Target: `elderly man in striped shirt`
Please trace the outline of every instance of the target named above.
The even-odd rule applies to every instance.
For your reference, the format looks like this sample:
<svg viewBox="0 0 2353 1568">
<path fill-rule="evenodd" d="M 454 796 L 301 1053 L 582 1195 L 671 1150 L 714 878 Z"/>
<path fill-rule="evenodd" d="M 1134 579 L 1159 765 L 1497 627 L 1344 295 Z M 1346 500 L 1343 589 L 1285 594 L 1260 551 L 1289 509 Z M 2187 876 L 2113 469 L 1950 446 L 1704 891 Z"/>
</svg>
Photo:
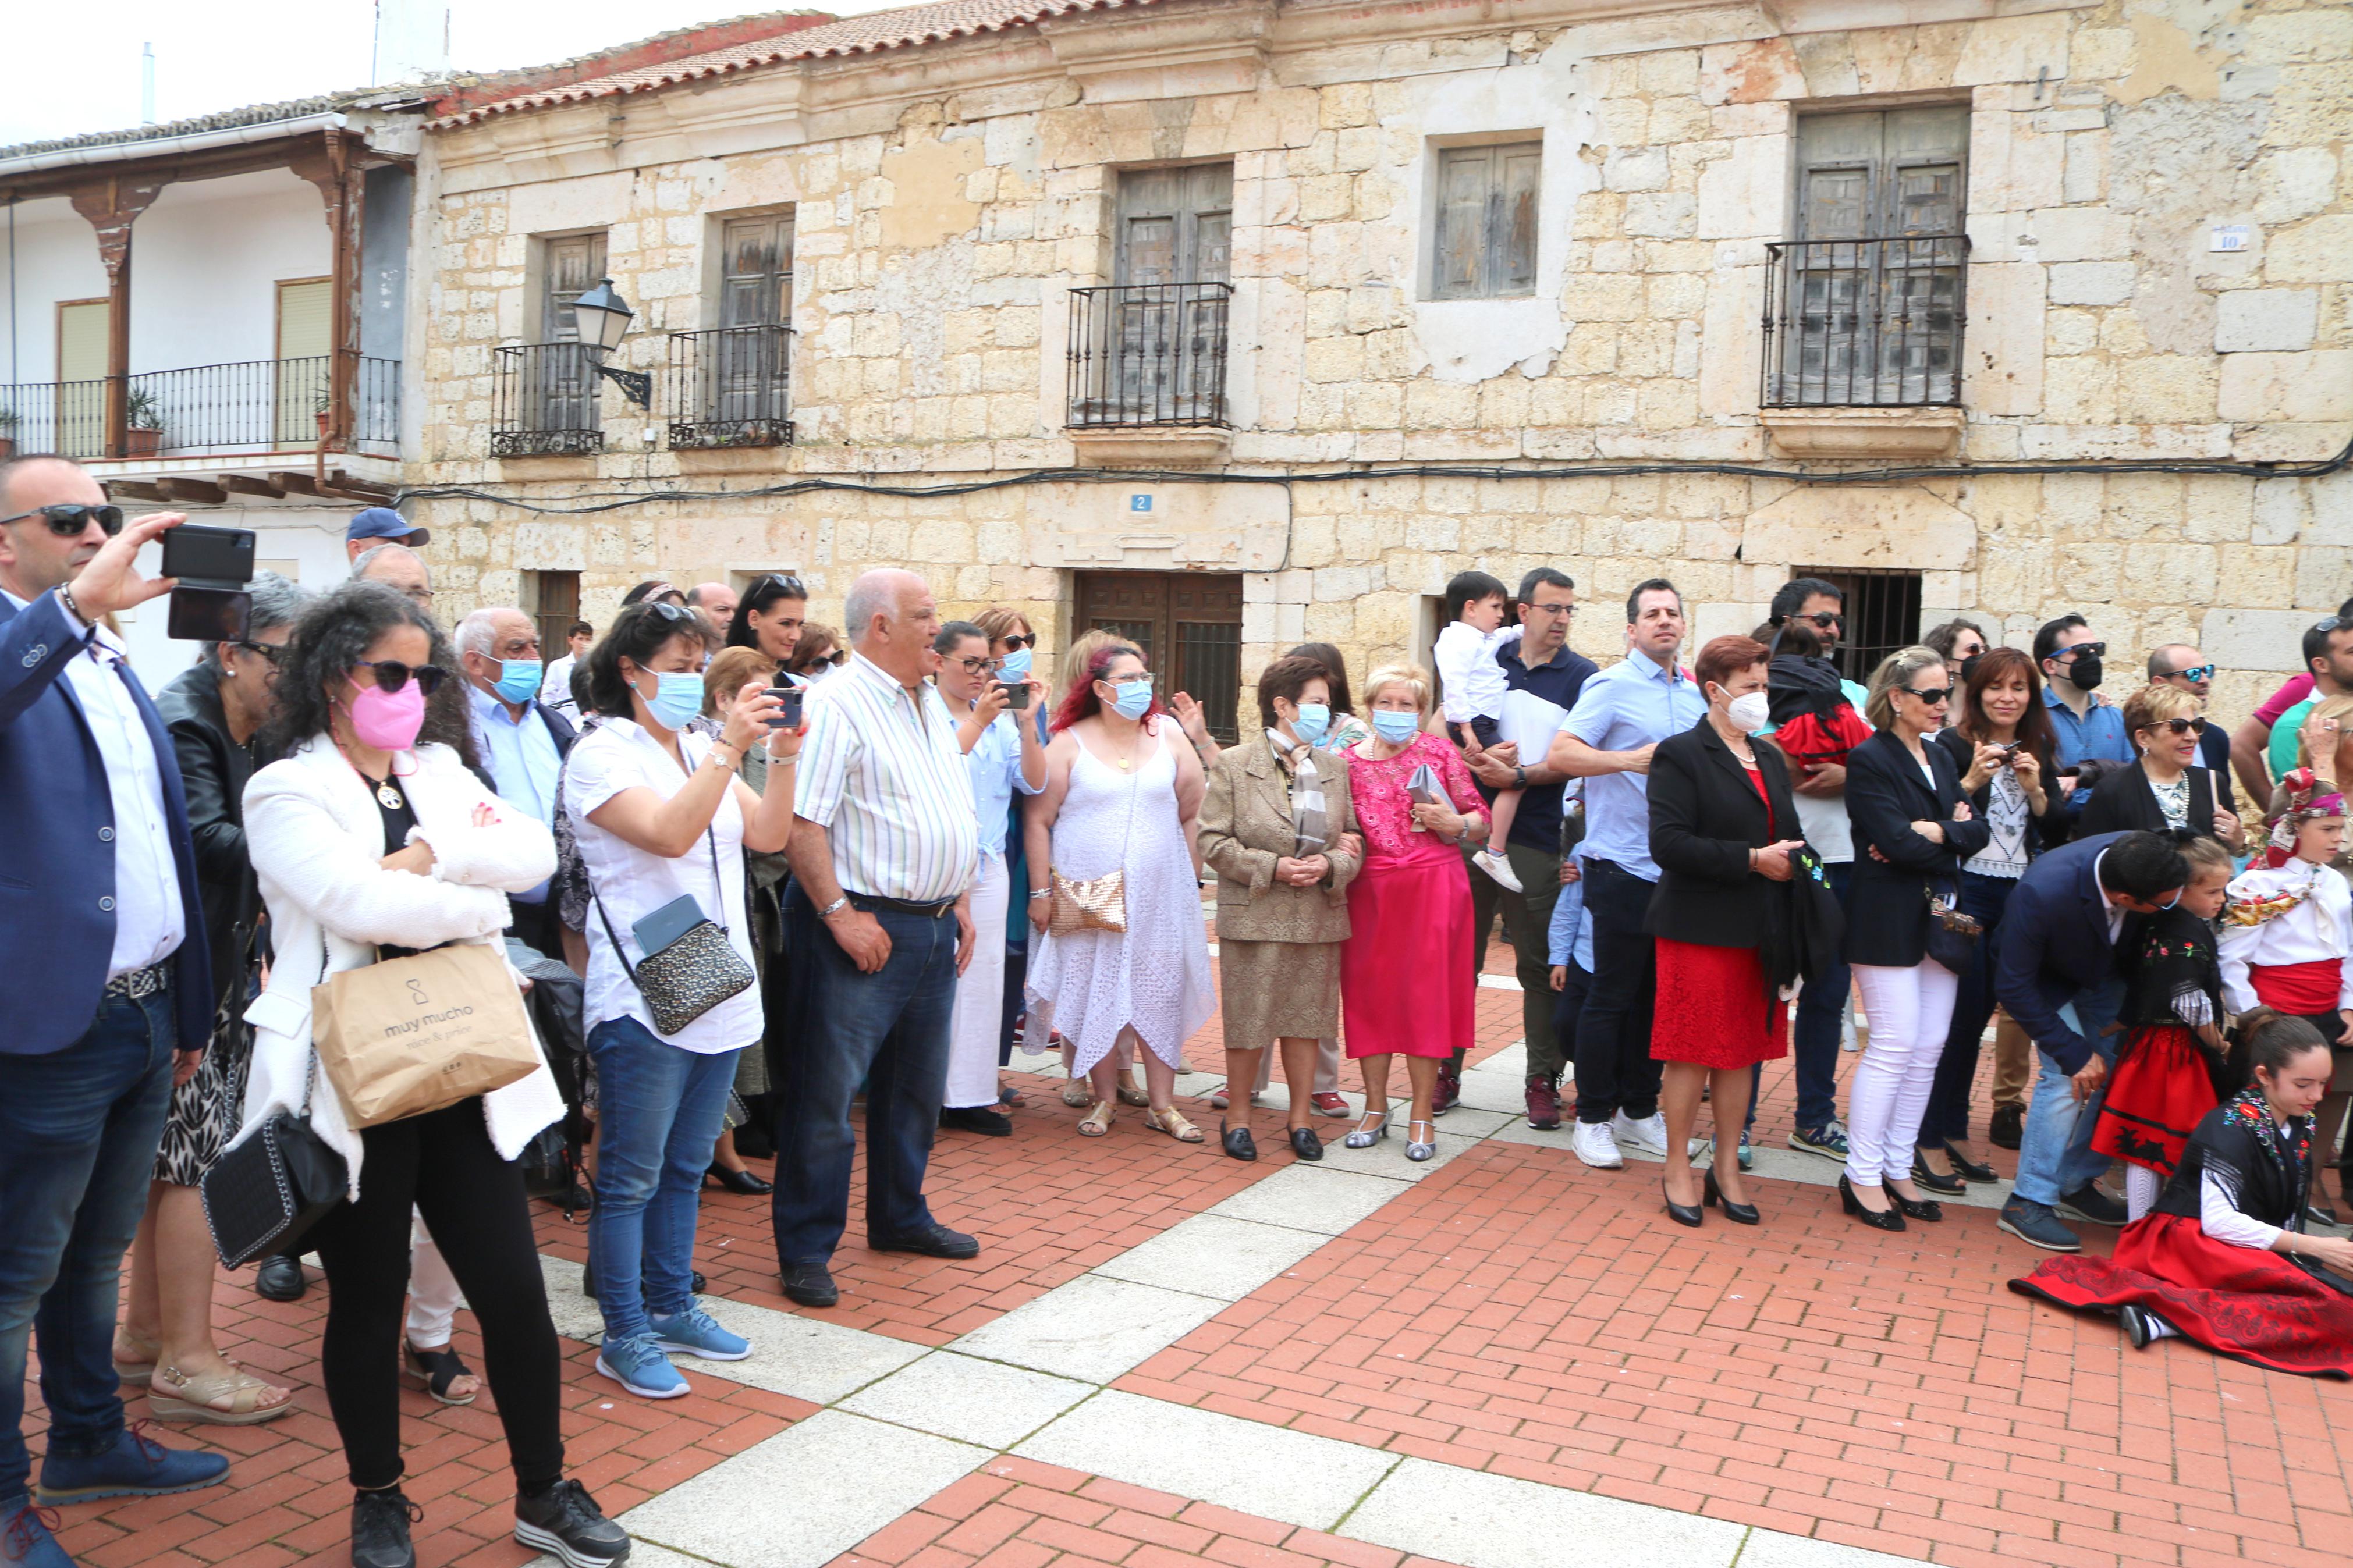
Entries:
<svg viewBox="0 0 2353 1568">
<path fill-rule="evenodd" d="M 940 621 L 933 594 L 915 574 L 881 569 L 859 576 L 844 602 L 851 660 L 809 693 L 789 855 L 795 880 L 787 901 L 789 1005 L 796 1025 L 780 1100 L 773 1224 L 785 1294 L 802 1306 L 832 1307 L 839 1297 L 828 1265 L 846 1226 L 854 1145 L 849 1113 L 861 1081 L 867 1092 L 867 1234 L 871 1248 L 960 1259 L 977 1256 L 977 1241 L 933 1220 L 922 1189 L 945 1087 L 956 982 L 974 949 L 969 898 L 978 864 L 977 821 L 955 722 L 928 677 Z"/>
</svg>

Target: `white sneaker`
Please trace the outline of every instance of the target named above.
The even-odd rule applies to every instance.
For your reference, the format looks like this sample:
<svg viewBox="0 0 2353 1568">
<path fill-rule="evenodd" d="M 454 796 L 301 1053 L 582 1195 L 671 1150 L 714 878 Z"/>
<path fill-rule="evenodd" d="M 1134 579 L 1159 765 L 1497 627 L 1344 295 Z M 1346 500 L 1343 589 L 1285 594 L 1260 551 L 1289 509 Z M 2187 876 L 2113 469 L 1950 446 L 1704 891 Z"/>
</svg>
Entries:
<svg viewBox="0 0 2353 1568">
<path fill-rule="evenodd" d="M 1505 856 L 1491 849 L 1482 849 L 1474 853 L 1472 862 L 1481 870 L 1504 888 L 1515 893 L 1524 892 L 1524 887 L 1512 869 Z"/>
<path fill-rule="evenodd" d="M 1655 1113 L 1650 1118 L 1635 1121 L 1620 1112 L 1614 1115 L 1609 1125 L 1615 1142 L 1663 1155 L 1667 1152 L 1667 1134 L 1662 1114 Z"/>
<path fill-rule="evenodd" d="M 1578 1121 L 1572 1138 L 1572 1151 L 1582 1163 L 1592 1168 L 1610 1170 L 1622 1168 L 1623 1159 L 1609 1123 L 1587 1123 Z"/>
</svg>

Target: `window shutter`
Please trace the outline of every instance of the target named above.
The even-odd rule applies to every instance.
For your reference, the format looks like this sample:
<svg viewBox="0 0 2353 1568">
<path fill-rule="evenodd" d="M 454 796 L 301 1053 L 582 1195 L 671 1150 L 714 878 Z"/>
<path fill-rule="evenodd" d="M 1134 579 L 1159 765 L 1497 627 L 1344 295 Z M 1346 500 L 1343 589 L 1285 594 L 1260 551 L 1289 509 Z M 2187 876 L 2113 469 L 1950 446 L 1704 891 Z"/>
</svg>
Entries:
<svg viewBox="0 0 2353 1568">
<path fill-rule="evenodd" d="M 1441 300 L 1476 297 L 1482 292 L 1482 258 L 1485 247 L 1488 174 L 1492 150 L 1484 148 L 1450 148 L 1440 152 L 1433 297 Z"/>
<path fill-rule="evenodd" d="M 1535 288 L 1538 245 L 1536 222 L 1541 159 L 1539 146 L 1496 148 L 1499 196 L 1495 238 L 1490 248 L 1489 294 L 1501 296 L 1531 294 Z"/>
</svg>

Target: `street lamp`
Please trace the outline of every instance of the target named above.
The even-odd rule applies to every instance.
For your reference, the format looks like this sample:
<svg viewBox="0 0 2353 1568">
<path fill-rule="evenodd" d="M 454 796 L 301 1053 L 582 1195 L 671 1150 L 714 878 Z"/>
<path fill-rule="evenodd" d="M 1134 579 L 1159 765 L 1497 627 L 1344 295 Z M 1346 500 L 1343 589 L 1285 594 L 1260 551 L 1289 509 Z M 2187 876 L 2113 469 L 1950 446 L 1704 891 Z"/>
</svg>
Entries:
<svg viewBox="0 0 2353 1568">
<path fill-rule="evenodd" d="M 630 402 L 642 408 L 650 408 L 650 377 L 648 374 L 615 369 L 604 363 L 605 357 L 619 346 L 636 312 L 615 290 L 609 278 L 600 279 L 596 287 L 578 297 L 571 305 L 577 339 L 592 356 L 592 363 L 599 374 L 618 385 Z"/>
</svg>

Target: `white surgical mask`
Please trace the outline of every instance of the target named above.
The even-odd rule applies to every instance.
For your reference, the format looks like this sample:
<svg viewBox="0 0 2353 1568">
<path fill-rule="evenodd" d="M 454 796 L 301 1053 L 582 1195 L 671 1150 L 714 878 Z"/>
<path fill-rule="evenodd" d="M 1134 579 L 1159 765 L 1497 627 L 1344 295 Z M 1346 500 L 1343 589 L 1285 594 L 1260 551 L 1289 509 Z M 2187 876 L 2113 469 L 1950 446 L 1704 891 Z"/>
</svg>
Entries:
<svg viewBox="0 0 2353 1568">
<path fill-rule="evenodd" d="M 1770 723 L 1769 699 L 1765 691 L 1753 691 L 1731 700 L 1727 706 L 1727 715 L 1733 724 L 1743 732 L 1752 734 L 1766 728 Z"/>
</svg>

